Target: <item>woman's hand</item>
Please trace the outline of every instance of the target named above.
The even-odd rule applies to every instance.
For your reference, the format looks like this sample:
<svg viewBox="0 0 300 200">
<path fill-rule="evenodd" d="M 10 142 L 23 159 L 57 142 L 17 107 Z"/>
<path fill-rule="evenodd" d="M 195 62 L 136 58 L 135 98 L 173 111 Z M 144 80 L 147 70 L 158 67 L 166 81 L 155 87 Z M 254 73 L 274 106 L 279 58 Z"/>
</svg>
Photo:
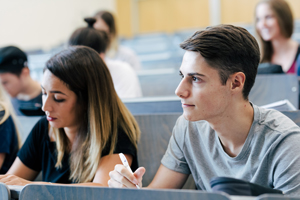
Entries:
<svg viewBox="0 0 300 200">
<path fill-rule="evenodd" d="M 127 168 L 120 164 L 116 165 L 114 170 L 109 173 L 110 179 L 108 182 L 109 187 L 122 188 L 136 188 L 136 184 L 137 185 L 141 188 L 142 188 L 142 178 L 145 172 L 145 168 L 143 167 L 138 168 L 133 174 L 126 169 Z"/>
<path fill-rule="evenodd" d="M 0 182 L 5 183 L 7 185 L 18 185 L 23 186 L 27 184 L 29 184 L 32 182 L 27 180 L 14 175 L 7 174 L 5 175 L 0 175 Z"/>
</svg>

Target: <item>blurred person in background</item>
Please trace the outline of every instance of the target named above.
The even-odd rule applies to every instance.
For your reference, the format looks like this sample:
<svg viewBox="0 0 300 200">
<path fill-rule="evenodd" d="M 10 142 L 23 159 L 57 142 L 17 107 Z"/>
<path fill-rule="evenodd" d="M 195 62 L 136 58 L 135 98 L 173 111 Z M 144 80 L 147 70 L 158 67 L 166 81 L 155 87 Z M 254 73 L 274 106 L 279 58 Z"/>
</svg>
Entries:
<svg viewBox="0 0 300 200">
<path fill-rule="evenodd" d="M 293 15 L 291 10 L 288 4 L 285 0 L 261 0 L 257 5 L 255 11 L 255 26 L 256 32 L 259 37 L 260 46 L 261 48 L 262 56 L 261 63 L 270 63 L 280 65 L 285 73 L 291 74 L 295 74 L 299 70 L 300 64 L 300 48 L 298 42 L 292 39 L 291 37 L 293 33 L 294 26 Z"/>
<path fill-rule="evenodd" d="M 16 118 L 14 114 L 12 105 L 1 84 L 0 85 L 0 139 L 1 137 L 0 144 L 0 174 L 5 174 L 8 170 L 12 164 L 16 157 L 17 153 L 19 149 L 20 140 L 17 127 L 15 121 L 16 123 Z"/>
<path fill-rule="evenodd" d="M 139 80 L 135 71 L 130 67 L 128 63 L 116 60 L 105 59 L 106 57 L 106 50 L 109 44 L 109 38 L 106 32 L 94 29 L 96 20 L 95 18 L 87 18 L 84 20 L 88 23 L 88 27 L 80 28 L 74 31 L 69 40 L 69 45 L 81 45 L 90 47 L 98 52 L 100 56 L 106 64 L 111 74 L 113 80 L 114 86 L 118 95 L 121 99 L 128 98 L 135 98 L 142 97 L 142 92 Z"/>
<path fill-rule="evenodd" d="M 44 115 L 44 113 L 41 109 L 42 105 L 42 91 L 39 83 L 31 78 L 29 69 L 27 65 L 27 56 L 22 50 L 17 47 L 13 46 L 9 46 L 0 48 L 0 79 L 2 84 L 4 88 L 11 97 L 11 102 L 14 108 L 17 115 Z"/>
<path fill-rule="evenodd" d="M 114 17 L 110 12 L 102 10 L 102 11 L 97 12 L 93 17 L 97 20 L 94 26 L 95 29 L 104 31 L 109 35 L 110 41 L 107 51 L 106 55 L 107 59 L 124 61 L 125 62 L 129 63 L 131 67 L 132 67 L 136 70 L 140 70 L 141 66 L 140 62 L 137 56 L 133 50 L 127 47 L 118 44 L 118 36 L 116 27 L 116 23 Z"/>
</svg>

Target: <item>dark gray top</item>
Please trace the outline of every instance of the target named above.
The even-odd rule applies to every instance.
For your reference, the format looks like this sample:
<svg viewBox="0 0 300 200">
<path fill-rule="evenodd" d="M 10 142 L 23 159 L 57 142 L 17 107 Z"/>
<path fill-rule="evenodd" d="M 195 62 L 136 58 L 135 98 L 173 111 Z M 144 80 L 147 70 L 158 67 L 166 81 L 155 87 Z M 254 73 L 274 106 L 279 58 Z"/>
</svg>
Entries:
<svg viewBox="0 0 300 200">
<path fill-rule="evenodd" d="M 18 116 L 25 116 L 23 115 L 30 116 L 37 116 L 44 115 L 44 112 L 41 110 L 42 106 L 42 91 L 38 96 L 34 98 L 27 101 L 16 99 L 18 98 L 13 98 L 12 97 L 11 102 L 14 108 L 15 112 Z"/>
</svg>

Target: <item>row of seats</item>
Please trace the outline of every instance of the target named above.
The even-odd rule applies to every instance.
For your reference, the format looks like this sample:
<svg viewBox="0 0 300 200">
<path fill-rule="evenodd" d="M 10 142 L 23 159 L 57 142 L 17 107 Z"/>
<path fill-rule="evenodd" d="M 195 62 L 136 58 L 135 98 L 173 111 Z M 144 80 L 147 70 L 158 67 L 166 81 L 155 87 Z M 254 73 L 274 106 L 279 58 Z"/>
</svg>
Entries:
<svg viewBox="0 0 300 200">
<path fill-rule="evenodd" d="M 60 200 L 70 199 L 74 200 L 89 199 L 124 200 L 141 200 L 139 199 L 148 200 L 169 200 L 167 199 L 178 200 L 186 199 L 193 200 L 261 200 L 300 200 L 300 198 L 285 197 L 281 195 L 262 195 L 257 197 L 235 196 L 230 196 L 223 193 L 214 193 L 199 191 L 175 190 L 157 190 L 149 189 L 145 190 L 131 189 L 104 188 L 75 186 L 65 186 L 43 185 L 26 185 L 17 195 L 12 189 L 13 195 L 15 195 L 21 200 L 31 200 L 33 196 L 36 199 L 43 200 L 47 200 L 51 199 Z M 10 199 L 9 189 L 5 184 L 0 183 L 0 197 L 2 200 L 6 200 Z"/>
<path fill-rule="evenodd" d="M 280 100 L 287 99 L 298 109 L 299 95 L 298 77 L 296 75 L 278 74 L 279 75 L 272 74 L 274 75 L 257 75 L 255 83 L 250 93 L 249 97 L 250 101 L 259 106 L 271 103 Z M 146 100 L 150 97 L 159 97 L 176 96 L 175 91 L 180 82 L 180 79 L 178 70 L 172 69 L 162 69 L 158 70 L 151 70 L 141 71 L 138 76 L 141 86 L 143 97 L 147 97 Z M 40 69 L 39 77 L 42 77 L 42 72 Z"/>
<path fill-rule="evenodd" d="M 147 170 L 147 172 L 143 178 L 143 185 L 146 186 L 151 182 L 160 164 L 160 161 L 166 151 L 168 143 L 172 133 L 172 129 L 177 119 L 181 114 L 181 112 L 173 112 L 172 109 L 170 113 L 165 113 L 133 114 L 141 129 L 141 138 L 138 145 L 138 161 L 140 166 L 144 166 Z M 99 188 L 87 188 L 68 186 L 40 186 L 26 186 L 20 195 L 20 199 L 27 199 L 35 195 L 41 195 L 39 199 L 93 199 L 100 196 L 111 197 L 111 199 L 117 199 L 121 196 L 113 196 L 110 194 L 110 190 Z M 164 190 L 159 190 L 150 195 L 149 196 L 157 195 L 157 198 L 148 198 L 151 199 L 168 199 L 163 195 L 170 195 L 170 199 L 175 199 L 171 196 L 175 195 L 175 196 L 179 195 L 178 192 L 184 192 L 185 198 L 183 199 L 192 199 L 196 198 L 201 199 L 209 198 L 211 200 L 218 199 L 232 199 L 232 198 L 217 196 L 213 197 L 213 194 L 205 192 L 202 194 L 198 192 L 187 192 L 183 190 L 173 190 L 164 194 Z M 300 125 L 300 111 L 286 111 L 282 113 L 289 117 L 298 125 Z M 183 189 L 195 189 L 195 185 L 191 176 L 186 183 Z M 27 117 L 27 122 L 21 121 L 23 125 L 30 122 L 32 127 L 39 118 Z M 8 199 L 1 196 L 6 193 L 5 187 L 0 187 L 0 199 Z M 131 199 L 140 199 L 138 198 L 137 190 L 133 190 L 134 195 L 132 194 L 128 194 Z M 129 190 L 120 190 L 117 194 L 122 196 L 125 195 L 126 191 L 130 193 Z M 28 131 L 22 134 L 23 141 L 28 136 Z M 186 198 L 191 194 L 195 195 L 190 198 Z M 15 191 L 14 195 L 19 195 Z M 147 105 L 144 106 L 147 110 Z M 76 198 L 73 195 L 76 194 Z M 148 195 L 144 193 L 143 195 Z M 159 192 L 163 193 L 158 194 Z"/>
<path fill-rule="evenodd" d="M 171 137 L 172 131 L 177 119 L 183 112 L 176 112 L 182 109 L 178 106 L 178 110 L 176 110 L 170 106 L 170 110 L 166 109 L 160 112 L 152 113 L 147 112 L 149 109 L 149 102 L 137 102 L 140 104 L 139 109 L 147 111 L 143 113 L 139 112 L 133 114 L 139 125 L 141 130 L 141 137 L 138 146 L 138 161 L 140 166 L 144 166 L 147 170 L 147 172 L 143 178 L 143 183 L 145 187 L 150 183 L 154 176 L 160 164 L 160 160 L 163 156 L 167 148 L 170 137 Z M 31 129 L 34 125 L 41 117 L 19 117 L 19 120 L 23 126 L 21 126 L 21 137 L 23 143 L 28 135 Z M 298 125 L 300 125 L 300 111 L 284 111 L 283 113 L 294 121 Z M 184 188 L 187 189 L 195 189 L 195 186 L 191 177 L 187 182 Z M 171 104 L 177 101 L 175 99 L 169 101 L 165 99 L 164 101 L 158 101 L 156 105 L 162 105 Z M 134 109 L 130 111 L 135 112 Z M 27 127 L 23 128 L 25 124 Z"/>
</svg>

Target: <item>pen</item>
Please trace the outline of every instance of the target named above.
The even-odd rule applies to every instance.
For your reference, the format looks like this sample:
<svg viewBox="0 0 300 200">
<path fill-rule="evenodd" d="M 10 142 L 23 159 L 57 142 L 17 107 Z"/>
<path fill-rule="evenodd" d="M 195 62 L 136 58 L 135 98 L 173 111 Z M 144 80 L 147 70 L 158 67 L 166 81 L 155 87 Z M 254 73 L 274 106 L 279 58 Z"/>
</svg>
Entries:
<svg viewBox="0 0 300 200">
<path fill-rule="evenodd" d="M 131 169 L 125 156 L 123 153 L 119 153 L 119 156 L 123 164 L 127 170 L 128 170 L 133 174 L 132 170 Z M 135 186 L 139 189 L 141 188 L 137 185 Z"/>
</svg>

